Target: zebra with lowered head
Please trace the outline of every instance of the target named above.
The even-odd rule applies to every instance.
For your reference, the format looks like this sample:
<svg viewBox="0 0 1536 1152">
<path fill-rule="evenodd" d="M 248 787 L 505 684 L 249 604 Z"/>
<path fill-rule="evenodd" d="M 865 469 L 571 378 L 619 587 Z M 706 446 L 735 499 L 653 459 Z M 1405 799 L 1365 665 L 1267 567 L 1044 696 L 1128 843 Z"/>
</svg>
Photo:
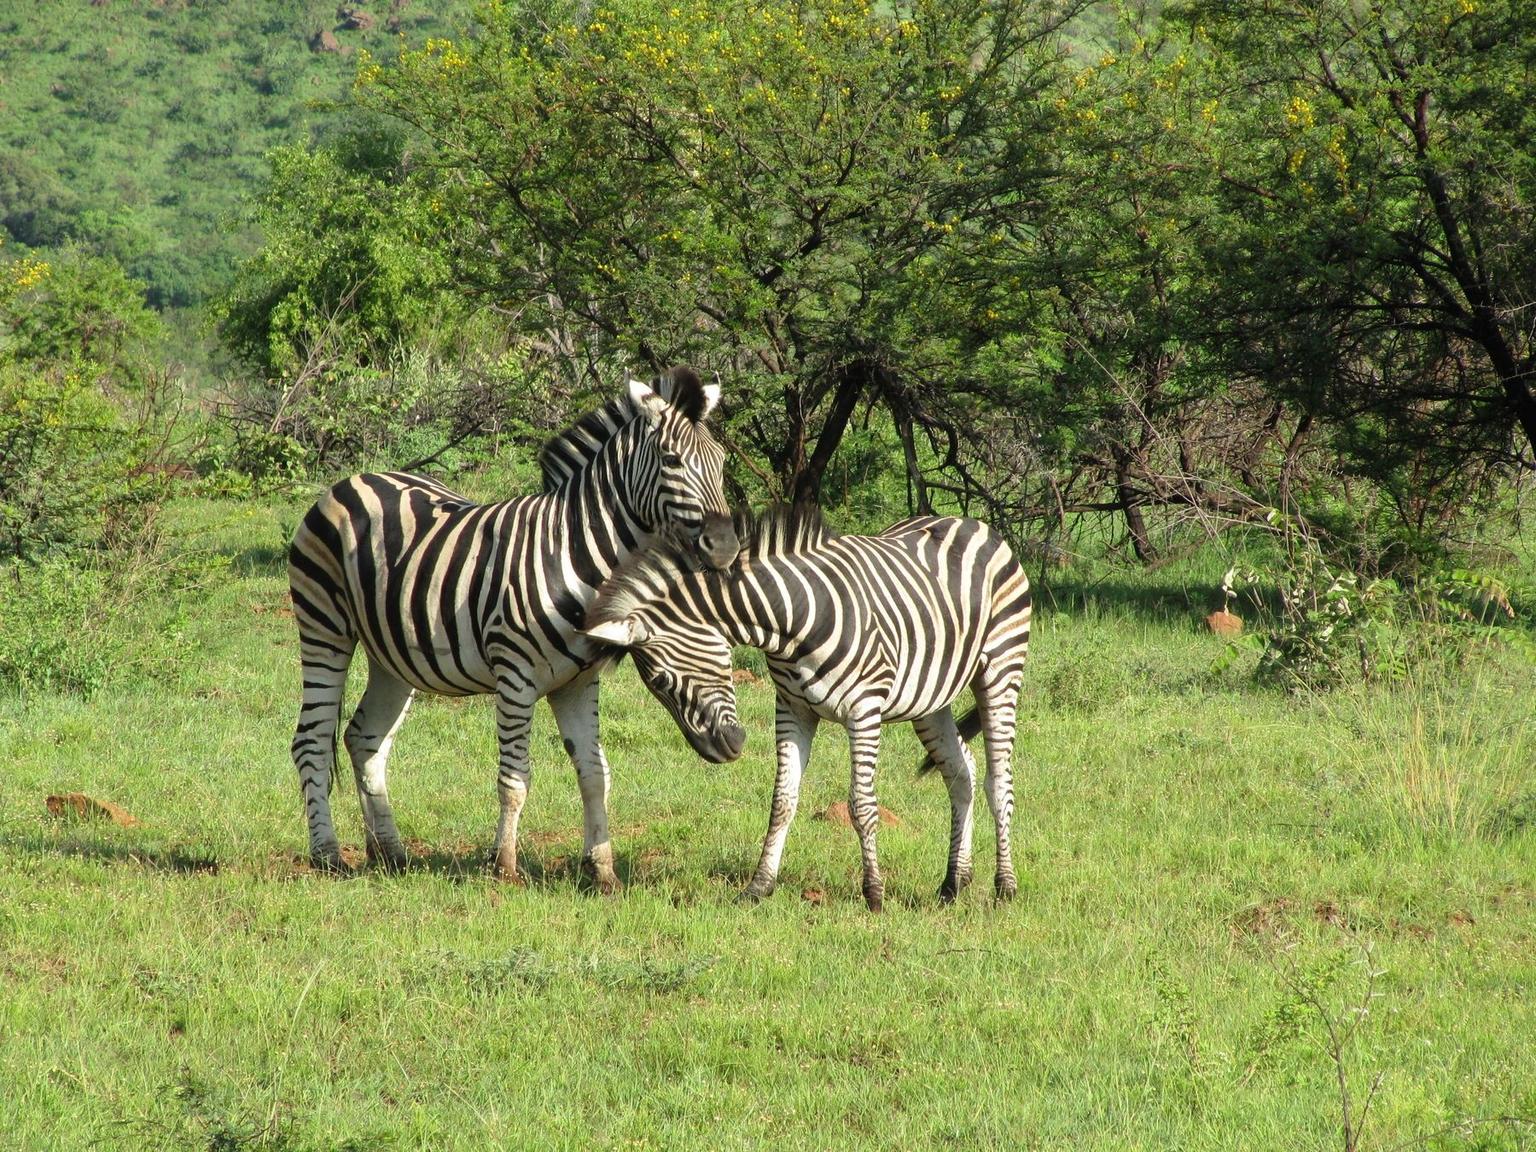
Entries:
<svg viewBox="0 0 1536 1152">
<path fill-rule="evenodd" d="M 607 824 L 608 766 L 598 739 L 598 685 L 602 648 L 581 636 L 584 611 L 605 579 L 629 557 L 664 537 L 696 563 L 719 569 L 735 560 L 739 545 L 721 488 L 724 452 L 702 423 L 719 399 L 718 386 L 704 386 L 690 369 L 677 369 L 652 386 L 631 380 L 627 391 L 551 440 L 542 451 L 543 493 L 497 503 L 474 504 L 432 480 L 400 473 L 354 475 L 323 494 L 303 518 L 289 551 L 290 590 L 300 638 L 304 694 L 292 750 L 306 806 L 311 861 L 333 871 L 342 865 L 329 799 L 345 679 L 358 644 L 368 656 L 368 683 L 344 735 L 362 807 L 368 858 L 386 868 L 402 868 L 407 858 L 387 797 L 386 766 L 392 742 L 415 691 L 452 696 L 495 694 L 497 707 L 500 815 L 494 849 L 494 872 L 503 879 L 517 880 L 517 828 L 529 786 L 528 743 L 533 706 L 547 695 L 576 772 L 584 809 L 583 871 L 604 892 L 618 888 Z M 686 732 L 697 751 L 714 761 L 734 758 L 744 741 L 731 699 Z"/>
<path fill-rule="evenodd" d="M 970 880 L 974 765 L 963 739 L 985 732 L 986 792 L 997 831 L 997 896 L 1009 898 L 1017 888 L 1009 839 L 1013 803 L 1011 765 L 1017 701 L 1029 637 L 1031 603 L 1027 578 L 1002 537 L 974 519 L 927 516 L 908 519 L 875 536 L 834 535 L 812 510 L 775 509 L 751 524 L 737 521 L 743 549 L 736 569 L 703 571 L 689 557 L 664 547 L 637 558 L 608 578 L 588 615 L 587 636 L 630 649 L 646 686 L 679 718 L 710 708 L 730 683 L 730 644 L 761 648 L 776 689 L 777 770 L 768 830 L 757 869 L 742 897 L 757 900 L 772 892 L 816 725 L 824 718 L 847 728 L 853 761 L 848 809 L 863 852 L 863 894 L 871 910 L 881 909 L 884 888 L 876 855 L 877 808 L 874 780 L 881 725 L 909 720 L 946 782 L 953 814 L 947 869 L 939 896 L 950 902 Z M 968 684 L 978 705 L 957 727 L 950 705 Z"/>
</svg>

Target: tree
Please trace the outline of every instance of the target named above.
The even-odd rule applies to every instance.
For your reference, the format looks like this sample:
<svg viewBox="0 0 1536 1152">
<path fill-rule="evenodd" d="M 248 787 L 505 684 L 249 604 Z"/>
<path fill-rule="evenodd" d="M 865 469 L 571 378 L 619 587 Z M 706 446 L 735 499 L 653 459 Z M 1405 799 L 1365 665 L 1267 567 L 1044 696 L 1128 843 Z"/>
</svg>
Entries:
<svg viewBox="0 0 1536 1152">
<path fill-rule="evenodd" d="M 437 342 L 463 313 L 461 299 L 449 289 L 450 273 L 441 236 L 445 221 L 431 181 L 412 171 L 400 134 L 360 125 L 327 145 L 311 149 L 295 146 L 274 151 L 268 181 L 253 206 L 252 217 L 265 236 L 265 246 L 243 266 L 235 284 L 215 308 L 224 342 L 258 372 L 273 377 L 296 374 L 322 343 L 330 355 L 343 354 L 362 364 L 387 358 L 397 345 Z"/>
<path fill-rule="evenodd" d="M 158 316 L 146 305 L 144 284 L 129 277 L 114 260 L 68 249 L 47 260 L 26 257 L 3 266 L 0 284 L 0 359 L 18 362 L 39 370 L 65 365 L 98 372 L 115 384 L 134 383 L 142 377 L 152 348 L 164 339 L 164 329 Z"/>
<path fill-rule="evenodd" d="M 1194 0 L 1170 8 L 1201 62 L 1199 82 L 1218 131 L 1200 159 L 1219 175 L 1216 192 L 1228 230 L 1203 236 L 1221 291 L 1210 296 L 1213 338 L 1231 369 L 1260 377 L 1280 396 L 1329 421 L 1347 458 L 1391 489 L 1409 519 L 1422 518 L 1463 495 L 1470 471 L 1529 461 L 1536 442 L 1536 331 L 1530 323 L 1536 280 L 1528 242 L 1536 222 L 1536 115 L 1528 98 L 1536 8 L 1529 0 L 1442 0 L 1364 5 L 1347 0 L 1270 0 L 1246 5 Z"/>
<path fill-rule="evenodd" d="M 1011 263 L 1034 226 L 1052 171 L 1046 144 L 1059 116 L 1050 94 L 1059 80 L 1057 30 L 1080 4 L 1000 0 L 872 6 L 859 0 L 669 4 L 635 0 L 604 6 L 550 1 L 487 4 L 475 39 L 404 52 L 392 68 L 366 62 L 358 77 L 362 103 L 410 124 L 431 141 L 444 211 L 463 223 L 453 263 L 467 290 L 539 339 L 575 376 L 615 357 L 634 356 L 654 367 L 685 359 L 730 379 L 730 431 L 770 465 L 774 494 L 812 501 L 859 406 L 881 406 L 899 430 L 925 505 L 915 440 L 920 431 L 950 464 L 991 395 L 975 368 L 978 356 L 1032 322 L 1027 269 Z"/>
</svg>

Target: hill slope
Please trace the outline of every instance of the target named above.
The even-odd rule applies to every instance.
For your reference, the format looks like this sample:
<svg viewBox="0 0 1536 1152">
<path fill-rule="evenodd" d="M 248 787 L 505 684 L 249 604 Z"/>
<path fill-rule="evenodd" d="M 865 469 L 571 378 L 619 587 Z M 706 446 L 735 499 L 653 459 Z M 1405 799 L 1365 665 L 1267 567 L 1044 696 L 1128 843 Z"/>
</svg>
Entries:
<svg viewBox="0 0 1536 1152">
<path fill-rule="evenodd" d="M 468 0 L 381 0 L 364 8 L 314 0 L 269 0 L 252 5 L 194 3 L 189 0 L 87 0 L 41 5 L 29 0 L 0 0 L 0 223 L 15 245 L 45 249 L 75 242 L 117 258 L 131 274 L 149 283 L 151 303 L 163 308 L 196 305 L 217 290 L 236 261 L 255 241 L 238 222 L 238 203 L 264 176 L 266 153 L 277 145 L 324 133 L 341 120 L 327 105 L 347 95 L 361 48 L 387 58 L 400 43 L 453 34 L 467 19 Z"/>
</svg>

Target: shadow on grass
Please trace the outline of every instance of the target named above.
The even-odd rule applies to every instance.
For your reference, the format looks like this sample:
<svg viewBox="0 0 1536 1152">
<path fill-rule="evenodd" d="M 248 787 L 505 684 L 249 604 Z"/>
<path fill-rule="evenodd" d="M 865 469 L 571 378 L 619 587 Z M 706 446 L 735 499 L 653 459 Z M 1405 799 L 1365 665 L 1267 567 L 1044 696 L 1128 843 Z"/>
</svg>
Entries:
<svg viewBox="0 0 1536 1152">
<path fill-rule="evenodd" d="M 188 875 L 216 875 L 222 870 L 222 865 L 214 855 L 194 849 L 175 845 L 164 847 L 127 844 L 90 840 L 79 837 L 53 839 L 34 837 L 0 837 L 0 850 L 9 855 L 26 854 L 87 860 L 110 864 L 129 865 L 153 872 Z"/>
<path fill-rule="evenodd" d="M 343 869 L 331 872 L 313 868 L 302 853 L 284 857 L 291 878 L 310 874 L 342 881 L 366 879 L 371 876 L 398 878 L 421 874 L 436 876 L 457 884 L 490 880 L 493 867 L 489 847 L 465 842 L 448 845 L 434 845 L 412 838 L 406 842 L 408 857 L 404 872 L 387 870 L 369 863 L 362 849 L 352 845 L 342 846 Z M 596 891 L 581 867 L 579 845 L 566 850 L 553 846 L 546 850 L 537 844 L 524 846 L 519 857 L 520 879 L 507 888 L 570 889 Z M 651 857 L 650 852 L 616 851 L 614 865 L 618 878 L 625 887 L 636 881 L 644 882 Z"/>
<path fill-rule="evenodd" d="M 281 577 L 287 574 L 288 546 L 286 542 L 255 545 L 231 553 L 229 565 L 231 573 L 241 577 L 264 576 Z"/>
</svg>

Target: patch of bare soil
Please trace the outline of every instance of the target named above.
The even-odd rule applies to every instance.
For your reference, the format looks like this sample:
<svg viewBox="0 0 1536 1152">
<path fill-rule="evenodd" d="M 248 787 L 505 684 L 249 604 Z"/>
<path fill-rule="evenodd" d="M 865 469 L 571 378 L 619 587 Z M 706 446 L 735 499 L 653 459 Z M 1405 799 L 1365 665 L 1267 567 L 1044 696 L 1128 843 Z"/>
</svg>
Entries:
<svg viewBox="0 0 1536 1152">
<path fill-rule="evenodd" d="M 122 827 L 135 827 L 141 823 L 138 819 L 121 807 L 108 801 L 101 801 L 78 792 L 47 796 L 45 803 L 49 813 L 59 818 L 108 820 Z"/>
<path fill-rule="evenodd" d="M 852 823 L 848 804 L 844 802 L 835 802 L 823 810 L 814 814 L 813 818 L 852 827 Z M 879 823 L 887 827 L 900 827 L 904 821 L 884 805 L 877 804 Z"/>
<path fill-rule="evenodd" d="M 1242 910 L 1232 918 L 1229 925 L 1232 935 L 1237 938 L 1249 936 L 1271 936 L 1276 934 L 1288 924 L 1294 903 L 1289 897 L 1279 896 Z"/>
<path fill-rule="evenodd" d="M 1320 923 L 1344 930 L 1348 930 L 1350 926 L 1344 914 L 1337 903 L 1331 900 L 1323 900 L 1315 903 L 1313 907 L 1313 916 Z"/>
</svg>

